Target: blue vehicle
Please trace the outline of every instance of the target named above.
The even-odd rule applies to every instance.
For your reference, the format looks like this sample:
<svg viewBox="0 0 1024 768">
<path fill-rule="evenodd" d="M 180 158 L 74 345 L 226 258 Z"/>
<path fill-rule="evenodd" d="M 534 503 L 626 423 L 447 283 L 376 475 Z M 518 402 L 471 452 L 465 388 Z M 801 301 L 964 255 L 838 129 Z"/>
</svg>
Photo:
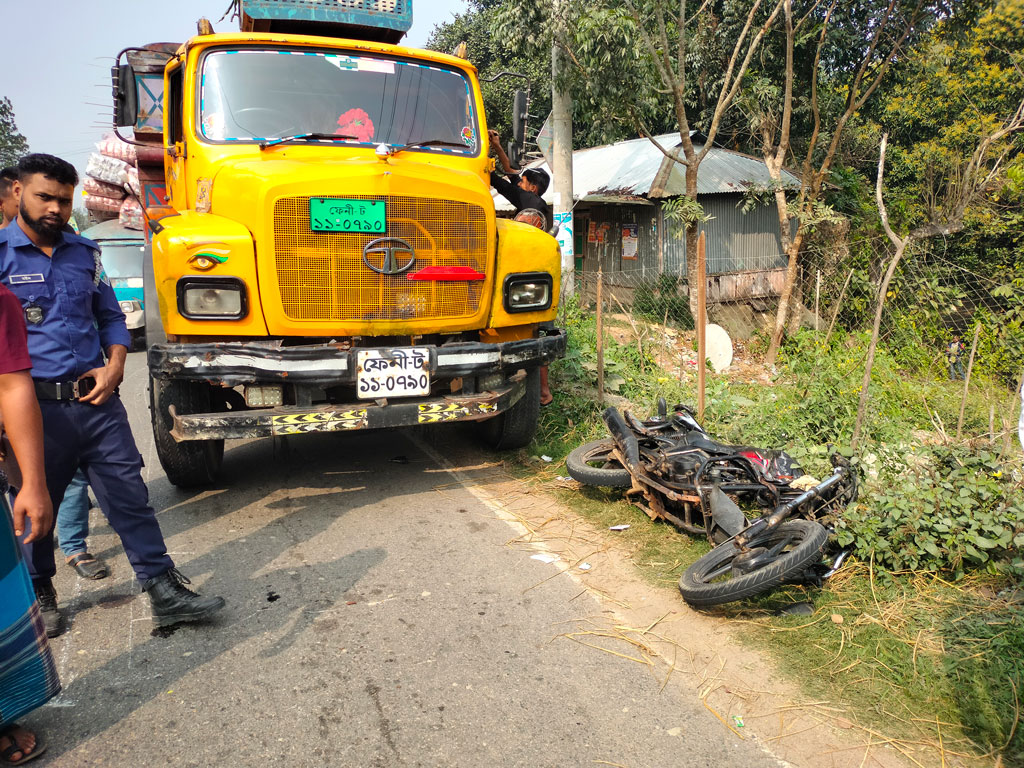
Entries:
<svg viewBox="0 0 1024 768">
<path fill-rule="evenodd" d="M 103 266 L 126 318 L 127 327 L 132 336 L 133 349 L 145 348 L 145 323 L 143 281 L 143 267 L 145 244 L 143 232 L 124 227 L 116 219 L 97 224 L 82 232 L 82 236 L 94 241 L 100 246 Z"/>
</svg>

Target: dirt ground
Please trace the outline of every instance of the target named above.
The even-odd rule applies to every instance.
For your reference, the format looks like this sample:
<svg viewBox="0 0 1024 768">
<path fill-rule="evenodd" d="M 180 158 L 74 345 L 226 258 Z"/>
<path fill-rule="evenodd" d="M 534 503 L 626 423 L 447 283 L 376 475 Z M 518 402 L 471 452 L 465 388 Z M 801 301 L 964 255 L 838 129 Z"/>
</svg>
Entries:
<svg viewBox="0 0 1024 768">
<path fill-rule="evenodd" d="M 940 756 L 930 746 L 903 741 L 855 723 L 840 701 L 813 700 L 802 693 L 796 683 L 780 674 L 769 657 L 737 640 L 741 621 L 703 614 L 690 609 L 674 591 L 663 590 L 641 581 L 629 553 L 610 531 L 599 530 L 545 493 L 540 482 L 534 488 L 508 473 L 499 462 L 481 463 L 468 457 L 450 456 L 446 463 L 451 474 L 506 521 L 515 532 L 507 546 L 531 548 L 555 556 L 561 572 L 580 584 L 581 595 L 588 591 L 598 597 L 605 610 L 586 626 L 565 627 L 564 636 L 598 652 L 624 656 L 649 667 L 651 674 L 664 685 L 671 679 L 683 682 L 721 722 L 721 739 L 752 739 L 780 760 L 780 765 L 813 768 L 908 768 L 912 766 L 960 765 L 948 754 Z M 830 615 L 811 615 L 807 622 L 830 621 Z M 487 483 L 474 482 L 486 476 Z"/>
</svg>

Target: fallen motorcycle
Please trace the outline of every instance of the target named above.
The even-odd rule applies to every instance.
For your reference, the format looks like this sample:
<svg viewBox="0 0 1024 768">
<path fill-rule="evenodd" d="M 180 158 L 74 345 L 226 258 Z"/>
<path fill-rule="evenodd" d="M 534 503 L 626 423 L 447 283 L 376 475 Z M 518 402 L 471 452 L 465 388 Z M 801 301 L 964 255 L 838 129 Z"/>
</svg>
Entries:
<svg viewBox="0 0 1024 768">
<path fill-rule="evenodd" d="M 847 460 L 837 453 L 832 453 L 833 472 L 821 482 L 805 474 L 794 459 L 783 451 L 724 444 L 714 440 L 695 419 L 692 409 L 678 404 L 669 415 L 664 399 L 659 400 L 657 416 L 641 421 L 628 412 L 609 407 L 602 415 L 612 438 L 584 444 L 570 453 L 565 462 L 570 476 L 586 485 L 627 488 L 653 520 L 666 520 L 687 533 L 706 536 L 716 547 L 685 570 L 678 586 L 685 600 L 694 607 L 708 607 L 746 598 L 788 582 L 820 583 L 836 571 L 847 553 L 841 551 L 828 566 L 822 558 L 839 514 L 856 497 L 857 477 Z"/>
</svg>

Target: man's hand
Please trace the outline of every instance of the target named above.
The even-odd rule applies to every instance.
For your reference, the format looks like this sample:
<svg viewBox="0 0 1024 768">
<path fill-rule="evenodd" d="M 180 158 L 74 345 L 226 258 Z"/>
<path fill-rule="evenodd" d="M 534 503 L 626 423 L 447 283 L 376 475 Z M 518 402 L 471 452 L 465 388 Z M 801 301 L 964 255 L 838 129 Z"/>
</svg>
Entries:
<svg viewBox="0 0 1024 768">
<path fill-rule="evenodd" d="M 79 379 L 95 378 L 95 386 L 89 394 L 79 398 L 80 402 L 96 405 L 100 405 L 107 401 L 123 380 L 125 359 L 128 351 L 123 345 L 113 345 L 107 350 L 108 361 L 105 366 L 92 369 L 84 373 Z"/>
<path fill-rule="evenodd" d="M 500 137 L 498 132 L 492 128 L 487 131 L 490 144 L 496 147 L 500 147 Z"/>
<path fill-rule="evenodd" d="M 29 535 L 23 540 L 26 543 L 41 539 L 49 532 L 53 524 L 53 512 L 51 500 L 45 487 L 25 487 L 20 490 L 15 499 L 13 510 L 14 531 L 17 537 L 21 537 L 25 528 L 25 518 L 28 517 L 31 523 L 31 529 Z"/>
</svg>

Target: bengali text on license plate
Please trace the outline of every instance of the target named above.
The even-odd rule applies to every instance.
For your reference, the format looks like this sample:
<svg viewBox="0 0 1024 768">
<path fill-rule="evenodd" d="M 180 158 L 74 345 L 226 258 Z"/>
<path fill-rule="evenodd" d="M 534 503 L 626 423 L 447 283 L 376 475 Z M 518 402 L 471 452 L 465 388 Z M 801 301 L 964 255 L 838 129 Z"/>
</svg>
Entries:
<svg viewBox="0 0 1024 768">
<path fill-rule="evenodd" d="M 336 198 L 311 198 L 309 202 L 310 214 L 310 227 L 312 231 L 331 232 L 354 232 L 382 234 L 386 231 L 386 203 L 382 201 Z"/>
<path fill-rule="evenodd" d="M 356 380 L 358 397 L 367 399 L 424 395 L 429 394 L 429 355 L 426 349 L 406 348 L 386 350 L 386 354 L 380 350 L 357 350 L 357 371 Z"/>
</svg>

